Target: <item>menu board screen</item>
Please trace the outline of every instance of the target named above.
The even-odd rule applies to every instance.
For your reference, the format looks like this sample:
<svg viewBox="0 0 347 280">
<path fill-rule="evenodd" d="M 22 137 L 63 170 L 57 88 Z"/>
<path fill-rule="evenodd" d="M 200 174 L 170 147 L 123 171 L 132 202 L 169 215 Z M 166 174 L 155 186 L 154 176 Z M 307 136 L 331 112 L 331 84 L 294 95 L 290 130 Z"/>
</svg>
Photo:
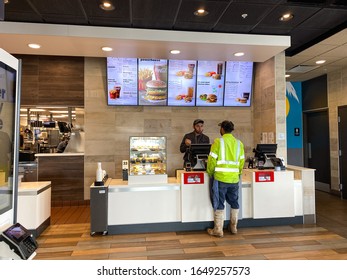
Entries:
<svg viewBox="0 0 347 280">
<path fill-rule="evenodd" d="M 168 96 L 167 93 L 168 89 L 167 82 L 167 72 L 168 64 L 166 59 L 138 59 L 138 79 L 139 101 L 139 105 L 160 106 L 167 105 L 167 100 Z"/>
<path fill-rule="evenodd" d="M 223 106 L 224 81 L 225 75 L 224 76 L 225 61 L 198 61 L 197 74 L 197 87 L 196 106 Z"/>
<path fill-rule="evenodd" d="M 253 79 L 253 62 L 245 62 L 227 61 L 226 64 L 225 90 L 224 101 L 224 106 L 250 106 L 251 104 L 252 83 Z"/>
<path fill-rule="evenodd" d="M 195 102 L 196 74 L 196 61 L 192 60 L 169 60 L 168 81 L 168 106 L 195 106 Z"/>
<path fill-rule="evenodd" d="M 137 58 L 123 58 L 107 57 L 107 78 L 108 90 L 107 88 L 108 96 L 108 105 L 138 105 L 137 84 Z"/>
</svg>

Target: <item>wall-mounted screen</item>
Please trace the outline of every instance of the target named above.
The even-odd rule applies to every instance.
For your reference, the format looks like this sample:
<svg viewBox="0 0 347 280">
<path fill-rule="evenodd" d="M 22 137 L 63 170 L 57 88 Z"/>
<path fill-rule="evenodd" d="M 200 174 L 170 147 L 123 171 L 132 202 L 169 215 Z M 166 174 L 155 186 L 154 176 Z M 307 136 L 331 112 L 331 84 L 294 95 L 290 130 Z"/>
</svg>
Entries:
<svg viewBox="0 0 347 280">
<path fill-rule="evenodd" d="M 123 58 L 107 57 L 107 73 L 108 95 L 107 97 L 108 105 L 138 105 L 137 76 L 137 58 Z"/>
<path fill-rule="evenodd" d="M 224 76 L 225 65 L 225 61 L 198 61 L 197 74 L 197 83 L 196 106 L 223 106 L 224 82 L 225 74 Z"/>
<path fill-rule="evenodd" d="M 251 104 L 252 87 L 253 75 L 253 62 L 245 62 L 227 61 L 226 64 L 225 89 L 224 98 L 224 106 L 250 106 Z"/>
<path fill-rule="evenodd" d="M 138 79 L 139 101 L 139 105 L 160 106 L 167 105 L 168 91 L 167 80 L 168 82 L 168 63 L 166 59 L 144 59 L 140 58 L 138 61 Z"/>
<path fill-rule="evenodd" d="M 195 106 L 196 78 L 196 60 L 169 60 L 168 81 L 168 106 Z"/>
</svg>

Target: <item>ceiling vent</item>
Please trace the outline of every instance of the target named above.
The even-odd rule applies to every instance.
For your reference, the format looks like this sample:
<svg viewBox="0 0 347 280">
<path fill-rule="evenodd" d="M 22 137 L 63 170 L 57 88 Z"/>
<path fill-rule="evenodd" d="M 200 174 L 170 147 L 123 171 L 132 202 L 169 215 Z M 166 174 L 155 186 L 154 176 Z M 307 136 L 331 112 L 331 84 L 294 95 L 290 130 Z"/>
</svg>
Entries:
<svg viewBox="0 0 347 280">
<path fill-rule="evenodd" d="M 315 66 L 303 65 L 300 65 L 296 66 L 285 72 L 294 73 L 306 73 L 315 69 L 321 66 Z"/>
</svg>

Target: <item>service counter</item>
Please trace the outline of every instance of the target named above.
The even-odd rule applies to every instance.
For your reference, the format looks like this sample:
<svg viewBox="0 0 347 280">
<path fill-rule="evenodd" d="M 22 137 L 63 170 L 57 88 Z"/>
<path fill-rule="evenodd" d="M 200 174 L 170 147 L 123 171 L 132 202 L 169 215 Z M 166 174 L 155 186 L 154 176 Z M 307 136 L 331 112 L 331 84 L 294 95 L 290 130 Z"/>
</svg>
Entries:
<svg viewBox="0 0 347 280">
<path fill-rule="evenodd" d="M 186 172 L 178 170 L 175 178 L 168 178 L 167 183 L 142 183 L 131 184 L 120 179 L 112 179 L 107 181 L 108 197 L 107 226 L 109 234 L 170 231 L 199 230 L 204 230 L 208 227 L 213 226 L 213 211 L 210 200 L 209 179 L 206 172 Z M 314 183 L 303 181 L 297 178 L 308 176 L 314 179 L 314 169 L 296 169 L 292 167 L 282 171 L 266 170 L 244 169 L 240 186 L 240 200 L 239 227 L 268 226 L 311 223 L 315 221 L 315 211 L 312 207 L 312 198 L 305 194 L 314 192 Z M 229 223 L 230 213 L 228 204 L 225 209 L 225 226 Z M 310 219 L 304 219 L 307 213 Z"/>
<path fill-rule="evenodd" d="M 50 225 L 51 209 L 51 181 L 40 181 L 38 182 L 23 182 L 19 183 L 18 194 L 17 221 L 37 237 Z"/>
</svg>

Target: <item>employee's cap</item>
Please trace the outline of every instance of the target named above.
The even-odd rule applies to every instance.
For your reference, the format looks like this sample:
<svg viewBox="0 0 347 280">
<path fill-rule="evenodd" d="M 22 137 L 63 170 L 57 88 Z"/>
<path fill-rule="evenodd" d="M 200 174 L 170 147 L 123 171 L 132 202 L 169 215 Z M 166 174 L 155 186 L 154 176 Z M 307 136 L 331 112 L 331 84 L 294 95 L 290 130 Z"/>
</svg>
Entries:
<svg viewBox="0 0 347 280">
<path fill-rule="evenodd" d="M 200 123 L 204 124 L 204 121 L 200 119 L 195 119 L 197 120 L 194 120 L 193 124 L 194 126 Z"/>
<path fill-rule="evenodd" d="M 225 120 L 224 121 L 218 124 L 218 126 L 222 126 L 220 127 L 222 128 L 226 131 L 230 131 L 230 132 L 234 130 L 234 125 L 231 121 Z"/>
</svg>

